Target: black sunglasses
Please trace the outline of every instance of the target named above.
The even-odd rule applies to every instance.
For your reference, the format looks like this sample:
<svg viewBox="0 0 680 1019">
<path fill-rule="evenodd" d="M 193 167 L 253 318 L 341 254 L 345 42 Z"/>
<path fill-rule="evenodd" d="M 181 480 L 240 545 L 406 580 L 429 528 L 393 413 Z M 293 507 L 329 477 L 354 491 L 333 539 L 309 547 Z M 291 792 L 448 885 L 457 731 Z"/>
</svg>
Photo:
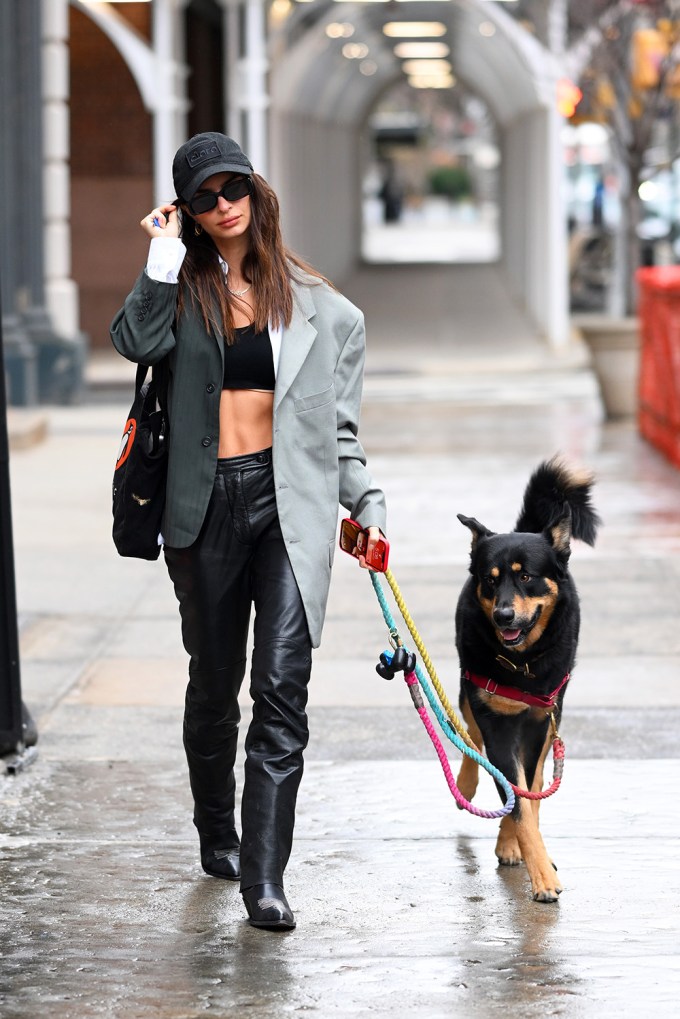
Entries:
<svg viewBox="0 0 680 1019">
<path fill-rule="evenodd" d="M 216 207 L 220 197 L 229 202 L 233 202 L 243 198 L 253 193 L 252 181 L 249 175 L 228 180 L 218 192 L 205 192 L 199 193 L 186 203 L 189 210 L 193 215 L 200 215 L 210 211 Z"/>
</svg>

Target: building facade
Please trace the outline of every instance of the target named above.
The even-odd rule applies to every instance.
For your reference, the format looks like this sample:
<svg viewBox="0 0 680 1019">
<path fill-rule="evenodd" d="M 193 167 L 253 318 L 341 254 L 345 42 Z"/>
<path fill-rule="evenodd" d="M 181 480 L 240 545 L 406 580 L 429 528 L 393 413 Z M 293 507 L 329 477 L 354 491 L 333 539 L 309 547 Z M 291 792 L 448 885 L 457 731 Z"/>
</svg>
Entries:
<svg viewBox="0 0 680 1019">
<path fill-rule="evenodd" d="M 377 99 L 402 75 L 402 66 L 382 33 L 386 5 L 315 0 L 151 0 L 147 2 L 91 2 L 87 0 L 6 0 L 1 6 L 2 196 L 1 280 L 9 397 L 15 403 L 77 399 L 87 352 L 109 346 L 108 324 L 145 258 L 146 242 L 138 221 L 155 202 L 174 198 L 170 171 L 173 153 L 186 136 L 201 130 L 222 130 L 238 138 L 258 171 L 269 178 L 280 196 L 286 241 L 340 284 L 360 259 L 363 132 Z M 565 3 L 551 0 L 556 17 L 546 20 L 544 40 L 528 33 L 497 4 L 478 0 L 420 0 L 417 17 L 445 22 L 457 76 L 485 100 L 498 123 L 503 159 L 501 186 L 502 267 L 509 287 L 553 348 L 568 343 L 565 219 L 562 206 L 560 124 L 554 97 L 560 72 L 558 30 Z M 340 14 L 371 50 L 373 72 L 365 75 L 326 31 Z M 401 2 L 388 16 L 408 20 L 415 5 Z"/>
</svg>

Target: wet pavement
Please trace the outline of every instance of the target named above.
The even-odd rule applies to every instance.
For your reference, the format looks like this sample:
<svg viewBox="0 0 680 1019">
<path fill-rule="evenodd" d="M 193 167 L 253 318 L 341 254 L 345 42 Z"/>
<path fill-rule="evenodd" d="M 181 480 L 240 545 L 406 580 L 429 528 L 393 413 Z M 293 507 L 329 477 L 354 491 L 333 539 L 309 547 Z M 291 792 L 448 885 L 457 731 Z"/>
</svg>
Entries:
<svg viewBox="0 0 680 1019">
<path fill-rule="evenodd" d="M 323 645 L 316 654 L 310 701 L 311 736 L 286 887 L 299 927 L 283 936 L 249 928 L 236 886 L 205 877 L 199 867 L 181 739 L 181 712 L 186 668 L 174 598 L 162 565 L 119 560 L 109 540 L 109 479 L 126 404 L 116 401 L 48 411 L 48 439 L 13 455 L 11 464 L 24 694 L 40 728 L 39 759 L 21 774 L 0 779 L 0 1015 L 5 1019 L 196 1019 L 203 1016 L 415 1016 L 426 1018 L 565 1015 L 569 1017 L 675 1015 L 680 987 L 680 881 L 677 864 L 680 827 L 672 780 L 680 723 L 680 473 L 637 436 L 632 421 L 603 424 L 594 380 L 583 364 L 479 372 L 468 349 L 444 368 L 431 348 L 418 375 L 390 374 L 381 338 L 367 380 L 362 432 L 373 471 L 387 489 L 393 570 L 452 701 L 457 693 L 452 614 L 467 568 L 469 537 L 455 513 L 472 514 L 495 530 L 514 523 L 529 472 L 559 449 L 596 470 L 595 502 L 605 522 L 596 548 L 575 547 L 571 563 L 584 608 L 579 661 L 565 701 L 566 770 L 561 790 L 541 807 L 542 831 L 565 888 L 557 905 L 532 903 L 525 868 L 499 868 L 493 855 L 497 823 L 458 812 L 403 683 L 380 681 L 373 668 L 387 637 L 370 583 L 349 559 L 338 554 Z M 480 785 L 479 804 L 495 807 L 497 795 L 488 779 Z"/>
</svg>

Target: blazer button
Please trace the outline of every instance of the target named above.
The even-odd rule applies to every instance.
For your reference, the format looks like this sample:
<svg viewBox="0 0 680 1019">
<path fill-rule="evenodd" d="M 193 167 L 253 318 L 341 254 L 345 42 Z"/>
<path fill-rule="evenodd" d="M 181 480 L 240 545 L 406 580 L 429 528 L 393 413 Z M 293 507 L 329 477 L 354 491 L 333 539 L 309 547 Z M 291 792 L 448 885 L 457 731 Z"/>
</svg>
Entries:
<svg viewBox="0 0 680 1019">
<path fill-rule="evenodd" d="M 202 445 L 205 447 L 209 447 L 212 443 L 212 438 L 207 436 L 202 439 Z"/>
<path fill-rule="evenodd" d="M 206 391 L 207 393 L 212 394 L 215 390 L 215 385 L 211 383 L 206 386 Z"/>
</svg>

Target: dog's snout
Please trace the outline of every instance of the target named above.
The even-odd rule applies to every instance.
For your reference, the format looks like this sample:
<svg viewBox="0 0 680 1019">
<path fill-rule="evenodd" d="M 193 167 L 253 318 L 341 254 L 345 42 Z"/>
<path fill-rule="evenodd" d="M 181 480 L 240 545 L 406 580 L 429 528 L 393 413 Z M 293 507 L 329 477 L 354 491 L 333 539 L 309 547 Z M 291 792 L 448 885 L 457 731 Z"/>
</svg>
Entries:
<svg viewBox="0 0 680 1019">
<path fill-rule="evenodd" d="M 493 611 L 493 619 L 497 626 L 508 626 L 514 621 L 515 613 L 513 607 L 500 605 L 495 607 Z"/>
</svg>

